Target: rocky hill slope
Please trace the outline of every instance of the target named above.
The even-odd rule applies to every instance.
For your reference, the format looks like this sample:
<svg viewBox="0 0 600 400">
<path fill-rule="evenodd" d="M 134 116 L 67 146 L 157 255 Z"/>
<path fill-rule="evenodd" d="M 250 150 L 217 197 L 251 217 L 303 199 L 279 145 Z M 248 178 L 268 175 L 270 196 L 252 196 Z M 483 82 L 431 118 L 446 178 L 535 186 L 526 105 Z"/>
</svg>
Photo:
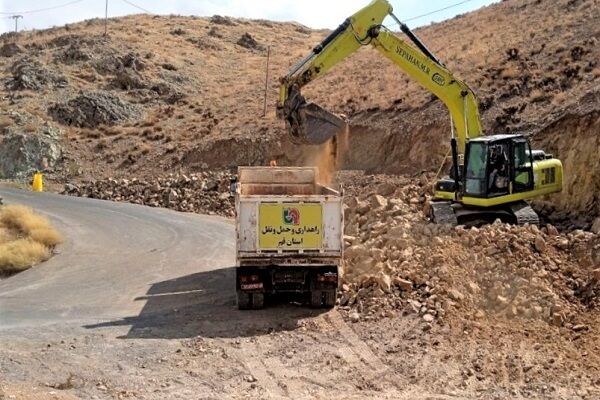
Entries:
<svg viewBox="0 0 600 400">
<path fill-rule="evenodd" d="M 328 33 L 308 29 L 298 24 L 233 19 L 219 16 L 208 18 L 139 15 L 109 20 L 109 36 L 104 38 L 101 20 L 92 20 L 49 30 L 3 35 L 0 53 L 1 91 L 0 177 L 26 176 L 33 168 L 55 171 L 51 178 L 69 181 L 100 177 L 150 177 L 169 172 L 191 172 L 209 168 L 228 168 L 243 164 L 263 164 L 274 158 L 281 163 L 304 163 L 315 150 L 296 147 L 289 144 L 274 111 L 279 77 Z M 598 0 L 521 1 L 509 0 L 417 30 L 418 35 L 455 72 L 472 85 L 480 100 L 483 121 L 487 132 L 526 132 L 537 145 L 563 159 L 566 172 L 566 191 L 552 199 L 553 206 L 582 214 L 600 214 L 600 164 L 598 131 L 600 122 L 600 33 Z M 442 104 L 424 91 L 371 48 L 364 48 L 321 80 L 307 87 L 305 93 L 312 99 L 351 118 L 350 142 L 344 168 L 386 173 L 405 174 L 438 170 L 448 149 L 449 119 Z M 261 117 L 267 46 L 271 49 L 267 115 Z"/>
</svg>

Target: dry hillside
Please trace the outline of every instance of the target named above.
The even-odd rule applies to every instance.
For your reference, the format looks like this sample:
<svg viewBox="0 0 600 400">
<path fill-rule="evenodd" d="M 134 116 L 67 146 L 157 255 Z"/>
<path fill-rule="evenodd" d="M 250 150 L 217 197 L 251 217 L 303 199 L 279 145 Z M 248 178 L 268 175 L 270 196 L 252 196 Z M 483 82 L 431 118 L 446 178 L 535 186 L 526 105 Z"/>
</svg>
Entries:
<svg viewBox="0 0 600 400">
<path fill-rule="evenodd" d="M 273 158 L 283 163 L 301 163 L 307 150 L 290 146 L 274 113 L 278 78 L 328 32 L 310 30 L 298 24 L 230 19 L 216 16 L 211 18 L 139 15 L 111 20 L 106 39 L 101 21 L 95 20 L 48 30 L 4 35 L 0 63 L 4 79 L 1 118 L 4 153 L 15 153 L 14 148 L 26 148 L 41 156 L 22 155 L 16 162 L 0 162 L 0 175 L 13 176 L 33 165 L 56 172 L 56 180 L 110 176 L 153 176 L 169 171 L 230 167 L 242 164 L 262 164 Z M 440 58 L 476 90 L 487 132 L 521 131 L 530 134 L 536 144 L 561 158 L 565 162 L 567 189 L 553 200 L 558 207 L 598 214 L 599 175 L 598 136 L 600 94 L 599 0 L 508 1 L 417 30 L 419 35 Z M 305 91 L 310 98 L 352 118 L 350 153 L 346 158 L 346 168 L 400 174 L 438 169 L 446 151 L 449 126 L 447 114 L 441 105 L 374 50 L 366 47 Z M 267 117 L 262 118 L 262 102 L 267 46 L 272 47 Z M 36 132 L 38 139 L 23 139 Z"/>
</svg>

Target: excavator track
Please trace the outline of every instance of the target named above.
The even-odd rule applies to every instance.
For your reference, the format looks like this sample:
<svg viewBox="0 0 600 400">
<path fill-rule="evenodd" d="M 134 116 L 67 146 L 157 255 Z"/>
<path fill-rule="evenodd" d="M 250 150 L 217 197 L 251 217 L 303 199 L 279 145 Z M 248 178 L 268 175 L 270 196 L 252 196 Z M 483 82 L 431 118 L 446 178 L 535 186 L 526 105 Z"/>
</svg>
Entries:
<svg viewBox="0 0 600 400">
<path fill-rule="evenodd" d="M 431 203 L 431 212 L 430 216 L 435 224 L 445 224 L 453 226 L 459 225 L 459 217 L 461 225 L 470 226 L 478 226 L 493 222 L 497 217 L 507 222 L 509 218 L 517 225 L 539 225 L 540 222 L 537 214 L 525 201 L 514 203 L 507 207 L 496 208 L 492 209 L 480 209 L 466 208 L 461 205 L 443 201 L 436 201 Z"/>
<path fill-rule="evenodd" d="M 440 202 L 436 201 L 431 203 L 431 216 L 434 223 L 439 224 L 445 224 L 454 226 L 458 225 L 458 221 L 454 210 L 451 202 Z"/>
<path fill-rule="evenodd" d="M 514 216 L 515 216 L 517 225 L 523 225 L 527 224 L 534 225 L 539 225 L 540 222 L 539 217 L 530 205 L 523 201 L 514 204 L 510 206 L 510 208 Z"/>
</svg>

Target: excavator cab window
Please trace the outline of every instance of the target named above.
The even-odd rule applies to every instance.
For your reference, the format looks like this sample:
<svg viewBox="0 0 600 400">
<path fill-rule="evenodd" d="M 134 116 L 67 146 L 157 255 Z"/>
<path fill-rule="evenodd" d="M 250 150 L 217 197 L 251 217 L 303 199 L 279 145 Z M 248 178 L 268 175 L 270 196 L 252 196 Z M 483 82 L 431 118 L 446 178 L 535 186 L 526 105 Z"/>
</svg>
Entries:
<svg viewBox="0 0 600 400">
<path fill-rule="evenodd" d="M 514 173 L 513 184 L 513 192 L 517 193 L 521 192 L 525 192 L 533 189 L 533 166 L 531 149 L 528 141 L 523 138 L 513 139 L 513 169 Z"/>
<path fill-rule="evenodd" d="M 468 144 L 466 156 L 465 171 L 465 194 L 469 196 L 480 197 L 485 197 L 487 193 L 487 178 L 486 173 L 488 157 L 488 150 L 485 142 L 473 142 L 473 141 Z"/>
<path fill-rule="evenodd" d="M 510 165 L 508 161 L 509 147 L 509 142 L 492 143 L 489 147 L 489 152 L 488 187 L 488 197 L 503 195 L 509 194 L 509 186 L 510 176 L 509 178 Z"/>
</svg>

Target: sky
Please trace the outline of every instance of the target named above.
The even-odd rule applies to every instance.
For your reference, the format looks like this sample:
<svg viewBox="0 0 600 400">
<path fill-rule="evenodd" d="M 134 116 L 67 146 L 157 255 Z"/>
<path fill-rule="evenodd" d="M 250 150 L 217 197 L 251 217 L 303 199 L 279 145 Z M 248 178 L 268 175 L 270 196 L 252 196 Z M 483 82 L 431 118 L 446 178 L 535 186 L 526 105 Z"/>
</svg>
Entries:
<svg viewBox="0 0 600 400">
<path fill-rule="evenodd" d="M 221 15 L 280 21 L 296 21 L 312 28 L 335 28 L 347 17 L 366 5 L 370 0 L 108 0 L 108 16 L 113 17 L 141 13 L 143 9 L 155 14 L 172 14 L 206 16 Z M 17 19 L 19 30 L 42 29 L 97 17 L 104 17 L 106 0 L 0 0 L 0 32 L 15 30 L 15 20 L 10 18 L 12 14 L 20 14 L 23 18 Z M 428 16 L 408 21 L 407 24 L 412 27 L 420 26 L 439 21 L 488 5 L 499 0 L 389 0 L 394 8 L 394 14 L 402 20 L 406 20 L 459 3 L 463 3 Z"/>
</svg>

